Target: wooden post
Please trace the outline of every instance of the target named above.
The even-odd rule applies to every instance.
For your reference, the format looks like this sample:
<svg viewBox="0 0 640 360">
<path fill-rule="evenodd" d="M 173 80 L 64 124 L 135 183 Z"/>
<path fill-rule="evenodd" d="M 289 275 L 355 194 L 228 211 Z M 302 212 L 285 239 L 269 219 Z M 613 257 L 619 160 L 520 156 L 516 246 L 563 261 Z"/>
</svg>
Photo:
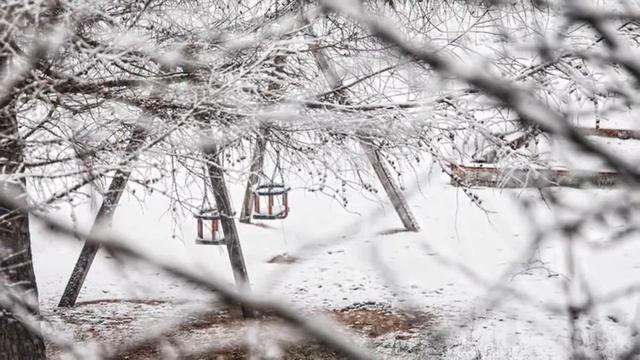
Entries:
<svg viewBox="0 0 640 360">
<path fill-rule="evenodd" d="M 120 200 L 122 193 L 125 189 L 131 172 L 128 168 L 130 161 L 122 161 L 113 178 L 108 191 L 104 197 L 103 201 L 90 231 L 89 238 L 94 237 L 110 225 L 116 208 Z M 93 261 L 99 249 L 98 244 L 85 242 L 59 303 L 58 307 L 70 307 L 75 305 L 79 294 Z M 125 150 L 125 158 L 135 154 L 143 144 L 146 137 L 146 131 L 140 127 L 136 127 L 133 131 L 130 139 Z"/>
<path fill-rule="evenodd" d="M 401 191 L 391 176 L 381 157 L 378 149 L 370 142 L 365 140 L 360 137 L 359 142 L 384 189 L 393 206 L 400 218 L 406 230 L 413 231 L 419 231 L 419 226 L 408 205 Z M 348 105 L 350 102 L 345 91 L 341 88 L 343 84 L 341 80 L 338 76 L 335 68 L 318 44 L 311 44 L 310 49 L 315 58 L 318 67 L 324 76 L 331 89 L 335 90 L 336 96 L 340 104 Z M 358 131 L 357 135 L 365 136 L 367 134 Z"/>
<path fill-rule="evenodd" d="M 264 165 L 264 158 L 267 144 L 266 137 L 268 133 L 268 129 L 264 127 L 261 127 L 256 142 L 252 156 L 252 160 L 250 168 L 250 172 L 246 187 L 242 205 L 241 213 L 239 221 L 243 223 L 251 223 L 254 195 L 254 189 L 259 180 L 259 174 L 262 170 Z"/>
<path fill-rule="evenodd" d="M 246 267 L 236 225 L 234 219 L 234 212 L 232 206 L 231 200 L 224 177 L 224 171 L 220 165 L 220 155 L 216 146 L 208 146 L 204 151 L 209 176 L 216 205 L 220 215 L 220 220 L 224 235 L 224 241 L 227 247 L 229 257 L 236 285 L 243 290 L 249 290 L 250 286 Z M 244 318 L 255 318 L 254 310 L 243 305 L 241 309 Z"/>
</svg>

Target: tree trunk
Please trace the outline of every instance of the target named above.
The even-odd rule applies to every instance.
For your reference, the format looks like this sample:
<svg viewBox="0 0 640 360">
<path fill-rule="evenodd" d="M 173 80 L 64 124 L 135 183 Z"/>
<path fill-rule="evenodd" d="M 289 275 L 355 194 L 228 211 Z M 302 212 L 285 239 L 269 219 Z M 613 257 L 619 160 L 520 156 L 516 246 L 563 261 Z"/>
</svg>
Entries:
<svg viewBox="0 0 640 360">
<path fill-rule="evenodd" d="M 131 172 L 128 168 L 130 161 L 123 161 L 112 180 L 108 191 L 104 198 L 93 225 L 90 232 L 90 237 L 94 237 L 111 225 L 112 219 L 127 183 Z M 67 284 L 58 306 L 61 307 L 70 307 L 75 305 L 79 294 L 93 261 L 99 249 L 97 244 L 89 243 L 85 241 L 84 245 Z M 144 143 L 146 136 L 146 132 L 143 128 L 136 127 L 133 131 L 125 152 L 125 158 L 135 154 Z"/>
<path fill-rule="evenodd" d="M 224 177 L 224 171 L 220 166 L 220 157 L 217 147 L 213 146 L 204 149 L 205 159 L 207 163 L 208 174 L 212 185 L 212 190 L 218 211 L 219 211 L 221 219 L 220 221 L 224 232 L 224 240 L 226 244 L 235 281 L 238 287 L 243 290 L 249 290 L 249 279 L 236 225 L 234 219 L 234 212 Z M 251 318 L 255 317 L 253 309 L 242 306 L 241 310 L 244 318 Z"/>
<path fill-rule="evenodd" d="M 0 184 L 3 196 L 10 196 L 19 204 L 18 208 L 4 202 L 0 202 L 0 280 L 2 287 L 11 289 L 21 303 L 25 304 L 32 314 L 37 315 L 39 311 L 36 280 L 32 260 L 28 215 L 20 209 L 27 207 L 26 181 L 22 180 L 6 179 L 13 174 L 22 174 L 23 152 L 23 145 L 19 137 L 17 126 L 17 117 L 14 109 L 15 103 L 11 104 L 0 111 L 0 160 L 3 180 Z M 23 319 L 18 315 L 13 314 L 9 309 L 0 306 L 0 360 L 46 359 L 44 340 L 38 334 L 31 331 L 22 323 Z M 39 324 L 32 324 L 38 328 Z"/>
<path fill-rule="evenodd" d="M 596 171 L 552 169 L 500 168 L 492 166 L 475 165 L 469 166 L 451 164 L 450 168 L 451 172 L 451 184 L 455 186 L 474 187 L 515 188 L 532 188 L 563 187 L 584 188 L 593 187 L 602 188 L 619 186 L 624 183 L 624 178 L 621 173 L 610 171 Z"/>
<path fill-rule="evenodd" d="M 251 162 L 250 173 L 245 192 L 239 221 L 243 223 L 250 223 L 253 210 L 254 193 L 253 191 L 259 179 L 259 174 L 262 170 L 264 165 L 264 159 L 267 143 L 266 137 L 270 134 L 267 126 L 261 126 L 259 132 Z M 278 101 L 282 95 L 283 89 L 282 85 L 286 76 L 284 73 L 286 62 L 286 56 L 283 54 L 276 54 L 272 59 L 272 68 L 270 75 L 272 80 L 269 83 L 265 97 L 269 101 Z"/>
<path fill-rule="evenodd" d="M 400 218 L 406 230 L 415 231 L 419 231 L 419 226 L 408 205 L 400 189 L 391 176 L 387 167 L 382 160 L 378 149 L 371 143 L 361 138 L 359 142 L 393 206 Z M 349 105 L 349 100 L 345 91 L 341 89 L 342 83 L 338 76 L 334 66 L 330 62 L 323 49 L 317 44 L 314 44 L 309 47 L 313 54 L 319 69 L 323 74 L 331 89 L 335 90 L 338 103 L 345 105 Z M 358 131 L 357 135 L 365 136 L 367 135 Z"/>
<path fill-rule="evenodd" d="M 254 187 L 258 184 L 259 178 L 259 174 L 262 170 L 264 165 L 264 158 L 267 144 L 266 137 L 268 130 L 265 128 L 261 128 L 257 139 L 252 157 L 249 176 L 246 187 L 239 221 L 243 223 L 251 223 L 251 219 L 253 210 L 254 194 Z"/>
<path fill-rule="evenodd" d="M 419 227 L 400 189 L 394 181 L 390 174 L 387 166 L 385 166 L 375 146 L 365 140 L 361 139 L 359 141 L 361 146 L 365 152 L 369 161 L 372 166 L 386 193 L 406 230 L 413 231 L 418 231 Z"/>
</svg>

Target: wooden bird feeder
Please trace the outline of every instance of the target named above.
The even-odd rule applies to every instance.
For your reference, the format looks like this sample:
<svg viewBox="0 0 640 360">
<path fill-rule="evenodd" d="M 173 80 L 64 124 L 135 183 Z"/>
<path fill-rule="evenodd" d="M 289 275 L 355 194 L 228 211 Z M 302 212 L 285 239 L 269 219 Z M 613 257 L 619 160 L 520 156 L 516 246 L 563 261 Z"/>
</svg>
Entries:
<svg viewBox="0 0 640 360">
<path fill-rule="evenodd" d="M 284 219 L 288 216 L 290 210 L 288 202 L 288 193 L 291 189 L 283 184 L 267 184 L 258 186 L 254 192 L 254 210 L 253 219 L 269 220 Z"/>
<path fill-rule="evenodd" d="M 225 244 L 223 235 L 220 226 L 220 215 L 217 209 L 212 209 L 201 210 L 199 214 L 193 215 L 197 222 L 197 231 L 196 244 L 207 245 L 221 245 Z M 210 230 L 205 232 L 205 224 Z"/>
</svg>

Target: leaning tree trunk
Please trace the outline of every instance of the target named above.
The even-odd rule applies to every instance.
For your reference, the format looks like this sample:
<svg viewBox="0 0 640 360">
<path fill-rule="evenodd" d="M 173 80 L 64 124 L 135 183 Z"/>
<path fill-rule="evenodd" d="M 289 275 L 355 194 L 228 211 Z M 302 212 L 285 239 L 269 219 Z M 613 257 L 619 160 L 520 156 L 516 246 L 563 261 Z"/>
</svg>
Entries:
<svg viewBox="0 0 640 360">
<path fill-rule="evenodd" d="M 14 202 L 0 201 L 0 296 L 8 307 L 0 305 L 0 360 L 46 359 L 44 340 L 37 332 L 31 330 L 40 328 L 38 323 L 30 323 L 31 329 L 24 324 L 28 320 L 15 312 L 16 308 L 26 307 L 27 312 L 37 316 L 39 311 L 36 281 L 32 260 L 28 215 L 24 211 L 27 205 L 26 184 L 24 180 L 11 179 L 22 172 L 23 154 L 23 146 L 18 133 L 16 112 L 14 108 L 15 102 L 0 111 L 0 169 L 1 173 L 0 188 L 2 196 L 10 197 Z M 3 296 L 1 290 L 12 291 L 11 297 Z"/>
<path fill-rule="evenodd" d="M 93 238 L 101 232 L 110 227 L 117 207 L 123 193 L 126 189 L 132 170 L 130 165 L 138 158 L 140 149 L 142 149 L 149 134 L 144 126 L 135 125 L 131 133 L 129 140 L 125 149 L 123 159 L 120 163 L 118 169 L 114 175 L 108 190 L 104 197 L 89 234 L 89 238 Z M 99 249 L 99 244 L 90 242 L 85 239 L 85 242 L 58 305 L 60 307 L 70 307 L 75 306 L 81 289 Z M 170 71 L 172 69 L 162 65 L 160 69 L 162 73 Z M 160 94 L 161 88 L 155 88 L 151 95 L 156 95 Z"/>
<path fill-rule="evenodd" d="M 358 140 L 384 189 L 406 230 L 411 231 L 418 231 L 420 228 L 399 187 L 393 179 L 387 167 L 383 161 L 380 152 L 370 140 L 364 140 L 369 136 L 361 131 L 357 131 Z M 334 91 L 338 103 L 344 105 L 350 104 L 350 101 L 346 93 L 341 80 L 338 75 L 334 64 L 329 62 L 329 58 L 321 47 L 317 43 L 310 46 L 310 50 L 314 56 L 317 65 L 331 89 Z"/>
<path fill-rule="evenodd" d="M 267 144 L 266 135 L 268 130 L 265 128 L 260 128 L 259 135 L 256 139 L 256 143 L 251 161 L 250 172 L 246 187 L 242 205 L 241 213 L 239 221 L 243 223 L 251 223 L 251 219 L 253 210 L 254 198 L 254 189 L 259 180 L 259 174 L 262 170 L 264 165 L 264 158 Z"/>
<path fill-rule="evenodd" d="M 143 145 L 148 133 L 144 128 L 136 126 L 133 130 L 125 151 L 125 159 L 120 163 L 120 167 L 116 172 L 112 180 L 108 191 L 104 196 L 103 201 L 90 231 L 89 238 L 95 237 L 110 226 L 116 209 L 123 193 L 124 192 L 131 173 L 130 164 L 136 158 L 136 154 Z M 100 247 L 98 244 L 86 240 L 72 272 L 59 303 L 58 307 L 71 307 L 75 305 L 81 289 L 87 276 L 94 259 Z"/>
<path fill-rule="evenodd" d="M 203 150 L 207 164 L 208 175 L 210 180 L 215 201 L 218 210 L 221 217 L 220 221 L 223 229 L 224 237 L 235 281 L 239 289 L 246 291 L 250 289 L 248 274 L 234 217 L 234 213 L 230 195 L 227 188 L 224 176 L 224 170 L 221 166 L 221 159 L 219 150 L 217 146 L 207 146 Z M 255 314 L 254 310 L 242 304 L 241 309 L 244 318 L 254 318 Z"/>
<path fill-rule="evenodd" d="M 259 130 L 253 154 L 251 161 L 249 178 L 248 178 L 242 205 L 240 217 L 240 222 L 245 223 L 251 223 L 254 201 L 254 189 L 259 180 L 259 173 L 263 171 L 265 153 L 267 145 L 267 139 L 269 132 L 268 126 L 262 125 Z M 285 75 L 286 56 L 283 54 L 276 54 L 272 59 L 272 69 L 269 74 L 271 78 L 265 95 L 265 99 L 272 102 L 279 100 L 283 94 L 283 86 Z"/>
</svg>

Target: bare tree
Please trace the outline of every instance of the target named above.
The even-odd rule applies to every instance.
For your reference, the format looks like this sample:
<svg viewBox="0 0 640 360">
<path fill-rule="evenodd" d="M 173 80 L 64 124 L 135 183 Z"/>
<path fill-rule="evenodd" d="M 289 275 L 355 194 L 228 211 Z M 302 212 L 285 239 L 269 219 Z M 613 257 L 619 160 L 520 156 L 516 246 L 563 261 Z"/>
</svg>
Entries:
<svg viewBox="0 0 640 360">
<path fill-rule="evenodd" d="M 0 359 L 45 358 L 44 338 L 73 353 L 75 346 L 39 330 L 37 291 L 30 250 L 29 213 L 60 232 L 88 239 L 61 305 L 74 305 L 92 260 L 101 246 L 124 262 L 144 261 L 207 290 L 221 292 L 223 302 L 241 305 L 248 318 L 256 310 L 276 316 L 353 359 L 371 356 L 333 333 L 331 325 L 315 323 L 282 304 L 255 298 L 248 290 L 249 280 L 227 182 L 246 183 L 240 222 L 250 222 L 253 193 L 258 182 L 297 177 L 305 179 L 303 190 L 326 193 L 348 208 L 347 185 L 376 195 L 371 175 L 377 175 L 407 230 L 419 230 L 401 185 L 409 172 L 426 160 L 445 173 L 484 212 L 479 186 L 524 187 L 607 185 L 623 193 L 607 193 L 605 201 L 579 206 L 550 190 L 540 189 L 541 200 L 556 216 L 551 225 L 527 213 L 537 231 L 522 260 L 530 263 L 543 244 L 560 239 L 566 259 L 565 299 L 544 305 L 567 319 L 572 357 L 597 356 L 583 348 L 581 319 L 594 313 L 598 306 L 639 292 L 635 284 L 606 294 L 594 294 L 580 270 L 577 247 L 609 248 L 634 237 L 638 230 L 636 190 L 640 173 L 635 164 L 592 138 L 636 139 L 637 130 L 602 127 L 623 108 L 636 108 L 640 65 L 636 58 L 639 8 L 633 1 L 616 1 L 614 5 L 578 2 L 394 1 L 212 1 L 147 0 L 31 2 L 16 0 L 0 6 L 0 161 L 2 165 L 0 242 Z M 172 212 L 198 213 L 207 191 L 214 194 L 239 290 L 148 257 L 121 243 L 103 243 L 121 195 L 135 186 L 170 197 Z M 91 197 L 84 190 L 90 186 L 101 195 L 102 204 L 91 233 L 84 234 L 51 220 L 45 212 L 60 201 L 79 203 Z M 488 296 L 501 300 L 501 293 L 526 303 L 533 297 L 510 286 L 506 279 L 518 272 L 512 265 L 492 283 L 472 272 L 463 262 L 443 261 L 487 289 Z M 560 142 L 572 145 L 569 152 L 584 155 L 606 167 L 606 172 L 580 169 L 557 169 L 562 164 L 549 149 Z M 130 348 L 161 341 L 161 333 L 118 349 L 108 349 L 97 356 L 114 358 Z M 597 244 L 585 234 L 591 225 L 605 228 L 606 240 Z M 633 358 L 640 350 L 639 341 L 631 338 L 622 358 Z M 179 182 L 204 184 L 198 193 Z M 63 32 L 54 25 L 59 23 L 67 24 Z M 535 206 L 527 203 L 524 213 Z"/>
</svg>

